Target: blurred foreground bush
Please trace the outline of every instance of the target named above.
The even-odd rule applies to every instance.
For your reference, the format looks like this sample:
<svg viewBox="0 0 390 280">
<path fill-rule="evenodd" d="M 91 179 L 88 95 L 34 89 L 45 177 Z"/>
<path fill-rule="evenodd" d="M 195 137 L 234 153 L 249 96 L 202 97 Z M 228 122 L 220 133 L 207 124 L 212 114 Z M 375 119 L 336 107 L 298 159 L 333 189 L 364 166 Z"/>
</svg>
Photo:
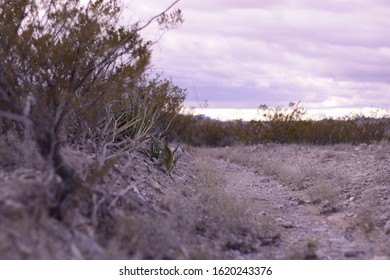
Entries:
<svg viewBox="0 0 390 280">
<path fill-rule="evenodd" d="M 155 19 L 163 30 L 171 28 L 183 21 L 181 11 L 177 10 L 169 14 L 165 12 L 153 18 L 145 24 L 135 23 L 129 27 L 119 25 L 119 19 L 123 5 L 119 0 L 100 0 L 92 1 L 70 0 L 17 0 L 0 2 L 0 134 L 18 134 L 17 139 L 31 144 L 31 149 L 36 149 L 47 164 L 47 168 L 62 179 L 62 184 L 55 191 L 53 204 L 57 210 L 67 196 L 96 179 L 85 182 L 64 158 L 61 151 L 64 146 L 71 145 L 79 149 L 91 147 L 96 156 L 97 169 L 94 176 L 109 167 L 123 155 L 136 149 L 153 135 L 162 135 L 167 128 L 168 118 L 178 111 L 185 97 L 185 91 L 174 86 L 170 80 L 166 80 L 158 76 L 152 78 L 146 74 L 151 56 L 151 46 L 153 42 L 144 41 L 139 33 Z"/>
</svg>

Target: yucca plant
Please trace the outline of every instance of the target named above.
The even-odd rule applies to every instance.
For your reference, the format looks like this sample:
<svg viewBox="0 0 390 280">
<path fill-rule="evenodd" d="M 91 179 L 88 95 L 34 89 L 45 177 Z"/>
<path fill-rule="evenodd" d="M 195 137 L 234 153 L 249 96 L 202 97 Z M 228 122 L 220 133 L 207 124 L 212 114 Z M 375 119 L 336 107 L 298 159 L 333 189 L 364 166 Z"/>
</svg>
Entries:
<svg viewBox="0 0 390 280">
<path fill-rule="evenodd" d="M 143 142 L 149 138 L 151 134 L 152 129 L 156 126 L 161 116 L 162 108 L 156 108 L 151 100 L 146 97 L 142 98 L 136 95 L 132 95 L 134 96 L 129 97 L 129 107 L 126 111 L 118 115 L 115 121 L 116 123 L 116 129 L 115 134 L 117 138 L 116 141 L 120 142 L 124 139 L 131 139 L 139 142 Z"/>
<path fill-rule="evenodd" d="M 106 108 L 106 117 L 101 119 L 97 127 L 94 131 L 91 136 L 97 147 L 96 155 L 99 160 L 99 166 L 105 165 L 105 162 L 122 155 L 126 152 L 130 152 L 140 147 L 144 143 L 150 139 L 160 119 L 162 108 L 158 108 L 146 97 L 142 98 L 136 95 L 132 95 L 114 102 Z"/>
<path fill-rule="evenodd" d="M 177 163 L 181 155 L 178 151 L 179 145 L 174 149 L 171 148 L 165 139 L 159 139 L 155 137 L 151 137 L 148 154 L 149 154 L 149 158 L 152 160 L 157 160 L 159 165 L 169 174 L 171 174 Z"/>
<path fill-rule="evenodd" d="M 160 159 L 159 161 L 161 166 L 165 169 L 168 174 L 172 174 L 171 173 L 175 167 L 178 161 L 181 156 L 182 155 L 178 153 L 179 144 L 173 151 L 165 141 L 164 144 L 162 151 L 162 154 L 160 155 Z"/>
<path fill-rule="evenodd" d="M 161 150 L 162 150 L 161 142 L 162 141 L 157 138 L 153 136 L 152 136 L 149 143 L 149 148 L 148 153 L 150 160 L 154 160 L 154 159 L 158 160 L 160 157 Z"/>
</svg>

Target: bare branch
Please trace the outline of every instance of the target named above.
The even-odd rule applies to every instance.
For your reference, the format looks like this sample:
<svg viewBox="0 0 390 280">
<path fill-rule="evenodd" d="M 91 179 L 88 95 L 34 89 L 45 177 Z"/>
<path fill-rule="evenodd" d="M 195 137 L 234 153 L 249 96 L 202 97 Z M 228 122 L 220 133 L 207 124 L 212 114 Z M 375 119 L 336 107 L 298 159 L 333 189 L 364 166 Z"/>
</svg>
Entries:
<svg viewBox="0 0 390 280">
<path fill-rule="evenodd" d="M 179 2 L 181 0 L 177 0 L 173 3 L 166 9 L 162 12 L 160 14 L 156 15 L 153 17 L 145 24 L 141 27 L 134 30 L 134 32 L 138 32 L 142 30 L 148 26 L 155 20 L 159 17 L 166 13 L 169 10 Z"/>
<path fill-rule="evenodd" d="M 142 26 L 138 28 L 134 29 L 132 33 L 124 39 L 123 39 L 121 43 L 110 52 L 107 55 L 105 59 L 104 59 L 97 65 L 91 69 L 91 73 L 94 69 L 99 69 L 100 67 L 104 67 L 107 62 L 110 62 L 110 60 L 114 60 L 119 56 L 114 54 L 125 45 L 130 40 L 134 33 L 136 33 L 144 29 L 152 23 L 156 19 L 164 14 L 179 2 L 181 0 L 177 0 L 174 2 L 167 8 L 162 12 L 157 15 L 153 16 L 147 23 Z"/>
<path fill-rule="evenodd" d="M 0 110 L 0 116 L 22 123 L 26 125 L 31 123 L 32 122 L 30 118 L 24 115 L 17 114 L 4 111 Z"/>
</svg>

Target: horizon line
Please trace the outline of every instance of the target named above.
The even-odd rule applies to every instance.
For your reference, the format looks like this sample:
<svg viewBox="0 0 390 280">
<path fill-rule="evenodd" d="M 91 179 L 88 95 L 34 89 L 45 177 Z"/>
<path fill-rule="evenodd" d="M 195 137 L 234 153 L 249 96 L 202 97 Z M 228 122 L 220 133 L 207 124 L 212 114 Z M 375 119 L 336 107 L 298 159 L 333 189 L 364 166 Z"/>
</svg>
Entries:
<svg viewBox="0 0 390 280">
<path fill-rule="evenodd" d="M 339 108 L 307 109 L 303 108 L 305 112 L 302 118 L 304 120 L 313 120 L 330 119 L 328 118 L 337 119 L 358 116 L 377 118 L 390 117 L 390 108 L 384 108 L 366 107 L 358 108 L 352 108 L 341 107 Z M 212 119 L 223 121 L 244 120 L 242 121 L 260 120 L 262 119 L 261 110 L 257 109 L 239 108 L 206 108 L 186 107 L 182 109 L 181 113 L 186 114 L 199 115 L 203 115 Z M 282 107 L 283 111 L 286 112 L 292 111 L 290 109 Z"/>
</svg>

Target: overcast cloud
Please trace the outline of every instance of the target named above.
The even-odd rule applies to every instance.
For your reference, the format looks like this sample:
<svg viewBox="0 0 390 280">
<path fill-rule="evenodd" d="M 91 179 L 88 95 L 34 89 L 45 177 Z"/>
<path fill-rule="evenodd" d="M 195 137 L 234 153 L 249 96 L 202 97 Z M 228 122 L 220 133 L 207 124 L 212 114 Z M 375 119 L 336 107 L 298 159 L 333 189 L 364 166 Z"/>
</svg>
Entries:
<svg viewBox="0 0 390 280">
<path fill-rule="evenodd" d="M 212 108 L 257 108 L 260 104 L 277 105 L 285 105 L 292 101 L 301 101 L 306 108 L 319 109 L 341 107 L 352 108 L 367 107 L 390 108 L 390 1 L 382 0 L 181 0 L 176 7 L 183 11 L 185 22 L 180 28 L 166 33 L 155 48 L 153 62 L 157 70 L 162 70 L 167 76 L 171 76 L 176 84 L 188 89 L 189 94 L 187 104 L 196 106 L 206 100 Z M 173 2 L 168 0 L 136 0 L 129 3 L 130 10 L 134 11 L 134 18 L 147 18 L 163 10 Z M 157 35 L 151 26 L 145 33 L 150 39 Z"/>
</svg>

